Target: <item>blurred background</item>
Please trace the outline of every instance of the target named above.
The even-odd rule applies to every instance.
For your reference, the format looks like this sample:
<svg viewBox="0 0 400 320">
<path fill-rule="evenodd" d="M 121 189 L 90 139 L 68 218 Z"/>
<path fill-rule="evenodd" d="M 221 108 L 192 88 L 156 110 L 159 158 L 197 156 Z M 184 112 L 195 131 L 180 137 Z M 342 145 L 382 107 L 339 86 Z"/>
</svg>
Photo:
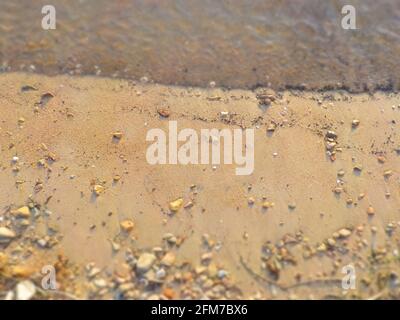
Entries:
<svg viewBox="0 0 400 320">
<path fill-rule="evenodd" d="M 140 0 L 21 0 L 17 1 L 0 0 L 0 61 L 1 71 L 25 71 L 52 74 L 84 74 L 136 79 L 145 77 L 157 83 L 197 86 L 207 86 L 210 81 L 215 81 L 217 86 L 237 88 L 254 88 L 258 86 L 270 86 L 275 89 L 291 88 L 320 89 L 343 88 L 355 92 L 375 89 L 394 90 L 399 88 L 400 66 L 399 62 L 400 42 L 400 0 L 371 0 L 347 1 L 325 0 Z M 344 4 L 352 4 L 356 8 L 357 30 L 344 30 L 341 26 L 341 9 Z M 41 7 L 48 4 L 55 5 L 57 21 L 56 30 L 43 30 L 41 26 L 42 15 Z"/>
</svg>

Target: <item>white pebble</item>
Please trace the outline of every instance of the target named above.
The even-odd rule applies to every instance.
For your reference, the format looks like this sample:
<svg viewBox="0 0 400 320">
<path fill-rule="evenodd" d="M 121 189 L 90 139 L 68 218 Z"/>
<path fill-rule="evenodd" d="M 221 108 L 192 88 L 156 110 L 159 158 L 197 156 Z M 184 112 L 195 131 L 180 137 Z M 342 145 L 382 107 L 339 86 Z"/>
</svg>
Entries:
<svg viewBox="0 0 400 320">
<path fill-rule="evenodd" d="M 36 292 L 36 288 L 34 284 L 30 281 L 28 279 L 17 284 L 16 289 L 16 296 L 17 300 L 29 300 L 34 296 Z"/>
</svg>

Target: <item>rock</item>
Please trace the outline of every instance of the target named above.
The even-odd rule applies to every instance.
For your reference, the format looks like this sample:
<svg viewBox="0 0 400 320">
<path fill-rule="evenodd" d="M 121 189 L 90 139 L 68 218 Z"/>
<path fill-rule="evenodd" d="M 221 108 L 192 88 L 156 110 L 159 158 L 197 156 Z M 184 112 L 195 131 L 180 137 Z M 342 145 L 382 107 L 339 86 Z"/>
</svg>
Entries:
<svg viewBox="0 0 400 320">
<path fill-rule="evenodd" d="M 264 201 L 262 205 L 262 208 L 266 209 L 274 207 L 275 203 L 274 205 L 274 202 Z"/>
<path fill-rule="evenodd" d="M 385 170 L 383 174 L 383 175 L 385 178 L 389 178 L 393 173 L 393 171 L 391 170 Z"/>
<path fill-rule="evenodd" d="M 336 242 L 333 238 L 328 238 L 327 241 L 328 245 L 332 247 L 335 246 Z"/>
<path fill-rule="evenodd" d="M 46 239 L 42 238 L 42 239 L 37 240 L 38 245 L 42 248 L 45 248 L 47 246 L 47 242 Z"/>
<path fill-rule="evenodd" d="M 377 159 L 379 163 L 385 163 L 386 159 L 384 156 L 378 156 Z"/>
<path fill-rule="evenodd" d="M 172 252 L 167 252 L 164 256 L 161 261 L 161 264 L 169 267 L 173 265 L 175 262 L 176 257 L 174 253 Z"/>
<path fill-rule="evenodd" d="M 103 288 L 107 287 L 107 281 L 104 279 L 102 278 L 98 278 L 100 279 L 95 279 L 93 282 L 94 285 L 99 288 Z"/>
<path fill-rule="evenodd" d="M 346 228 L 339 230 L 338 233 L 340 238 L 346 238 L 350 236 L 351 235 L 351 231 L 348 229 L 344 229 Z"/>
<path fill-rule="evenodd" d="M 202 235 L 202 240 L 203 244 L 207 246 L 209 248 L 213 248 L 215 246 L 216 242 L 215 240 L 211 238 L 209 234 L 206 233 Z"/>
<path fill-rule="evenodd" d="M 204 273 L 207 269 L 206 267 L 202 266 L 196 266 L 194 272 L 195 270 L 196 275 L 200 275 Z"/>
<path fill-rule="evenodd" d="M 4 268 L 7 265 L 8 261 L 8 256 L 4 253 L 0 252 L 0 270 Z"/>
<path fill-rule="evenodd" d="M 205 98 L 210 101 L 219 101 L 223 98 L 220 96 L 213 96 Z"/>
<path fill-rule="evenodd" d="M 139 272 L 145 272 L 149 270 L 152 266 L 154 263 L 156 259 L 156 257 L 154 254 L 148 253 L 142 253 L 137 261 L 136 267 Z"/>
<path fill-rule="evenodd" d="M 55 162 L 56 160 L 57 162 L 58 157 L 55 153 L 51 152 L 48 152 L 46 156 L 45 157 L 47 160 Z"/>
<path fill-rule="evenodd" d="M 329 130 L 328 132 L 327 130 L 326 137 L 331 139 L 335 139 L 337 138 L 337 134 L 333 131 Z"/>
<path fill-rule="evenodd" d="M 211 260 L 213 256 L 212 252 L 209 252 L 202 254 L 201 259 L 202 263 L 207 263 Z"/>
<path fill-rule="evenodd" d="M 166 277 L 166 273 L 165 269 L 161 268 L 157 270 L 156 274 L 156 278 L 159 280 L 161 280 L 165 278 Z"/>
<path fill-rule="evenodd" d="M 174 299 L 174 298 L 176 294 L 173 289 L 169 288 L 165 288 L 162 293 L 167 299 Z"/>
<path fill-rule="evenodd" d="M 218 278 L 222 279 L 228 276 L 228 272 L 226 270 L 222 269 L 221 269 L 219 270 L 218 270 L 217 274 Z"/>
<path fill-rule="evenodd" d="M 11 241 L 12 239 L 16 237 L 16 235 L 14 231 L 6 227 L 0 227 L 0 243 L 7 243 Z"/>
<path fill-rule="evenodd" d="M 41 159 L 37 161 L 37 166 L 40 167 L 46 167 L 46 164 L 45 159 Z"/>
<path fill-rule="evenodd" d="M 172 245 L 176 245 L 178 241 L 177 237 L 172 234 L 167 234 L 165 235 L 164 235 L 163 239 L 167 241 L 168 243 L 168 244 Z M 170 236 L 167 236 L 168 235 Z"/>
<path fill-rule="evenodd" d="M 209 289 L 213 287 L 214 285 L 214 281 L 211 279 L 207 279 L 203 284 L 203 288 L 205 289 Z"/>
<path fill-rule="evenodd" d="M 183 199 L 181 198 L 179 198 L 169 203 L 169 207 L 172 212 L 176 212 L 180 209 L 183 204 Z"/>
<path fill-rule="evenodd" d="M 335 187 L 333 191 L 334 191 L 335 194 L 341 194 L 343 190 L 343 188 L 341 187 L 337 187 L 339 186 Z"/>
<path fill-rule="evenodd" d="M 162 247 L 158 246 L 154 247 L 153 247 L 152 251 L 157 255 L 163 253 L 164 251 L 164 249 Z"/>
<path fill-rule="evenodd" d="M 375 214 L 375 211 L 373 207 L 371 206 L 370 205 L 367 209 L 367 214 L 371 216 Z"/>
<path fill-rule="evenodd" d="M 21 92 L 31 91 L 35 91 L 39 90 L 37 88 L 30 85 L 25 85 L 21 87 Z"/>
<path fill-rule="evenodd" d="M 272 102 L 276 100 L 276 94 L 274 91 L 270 90 L 263 90 L 263 91 L 256 94 L 256 98 L 257 98 L 260 105 L 264 105 L 269 106 L 271 103 Z"/>
<path fill-rule="evenodd" d="M 123 293 L 127 292 L 128 291 L 133 290 L 135 287 L 133 283 L 127 282 L 129 283 L 124 283 L 120 285 L 119 285 L 118 289 Z"/>
<path fill-rule="evenodd" d="M 333 151 L 337 144 L 336 142 L 328 142 L 330 141 L 326 142 L 326 150 Z"/>
<path fill-rule="evenodd" d="M 166 118 L 170 116 L 170 112 L 169 108 L 165 108 L 161 107 L 157 109 L 158 114 L 161 116 Z"/>
<path fill-rule="evenodd" d="M 392 235 L 393 231 L 396 227 L 393 223 L 388 223 L 386 226 L 385 230 L 388 235 Z"/>
<path fill-rule="evenodd" d="M 20 219 L 18 225 L 20 227 L 26 227 L 30 225 L 30 223 L 29 219 Z"/>
<path fill-rule="evenodd" d="M 99 274 L 100 274 L 101 270 L 100 268 L 95 267 L 91 267 L 87 274 L 87 275 L 89 279 L 93 278 Z"/>
<path fill-rule="evenodd" d="M 118 140 L 122 139 L 123 134 L 121 133 L 123 132 L 116 131 L 118 132 L 114 132 L 112 135 L 114 139 Z"/>
<path fill-rule="evenodd" d="M 317 248 L 317 251 L 321 252 L 325 252 L 327 249 L 327 247 L 325 243 L 321 243 Z"/>
<path fill-rule="evenodd" d="M 52 93 L 48 92 L 46 93 L 44 93 L 41 97 L 41 99 L 39 103 L 40 106 L 44 107 L 54 96 Z"/>
<path fill-rule="evenodd" d="M 352 119 L 352 127 L 355 128 L 359 126 L 360 121 L 358 119 L 354 119 L 353 121 Z"/>
<path fill-rule="evenodd" d="M 118 252 L 120 250 L 121 246 L 117 243 L 114 241 L 110 240 L 111 246 L 112 246 L 112 250 L 115 252 Z"/>
<path fill-rule="evenodd" d="M 22 278 L 26 278 L 32 275 L 35 271 L 34 269 L 28 266 L 22 265 L 16 265 L 11 268 L 11 273 L 13 277 Z"/>
<path fill-rule="evenodd" d="M 364 226 L 361 225 L 357 227 L 357 232 L 359 232 L 361 234 L 364 230 Z"/>
<path fill-rule="evenodd" d="M 188 209 L 193 207 L 194 205 L 195 204 L 191 201 L 188 201 L 184 206 L 185 209 Z"/>
<path fill-rule="evenodd" d="M 16 287 L 16 299 L 19 300 L 29 300 L 34 296 L 36 292 L 36 288 L 34 284 L 30 281 L 28 280 L 24 280 L 26 281 L 19 282 Z"/>
<path fill-rule="evenodd" d="M 217 276 L 218 271 L 217 267 L 214 263 L 210 263 L 207 269 L 208 276 L 212 278 L 216 276 Z"/>
<path fill-rule="evenodd" d="M 134 226 L 134 222 L 131 220 L 127 219 L 127 220 L 122 221 L 120 224 L 121 229 L 125 232 L 129 232 L 133 230 Z"/>
<path fill-rule="evenodd" d="M 105 188 L 101 185 L 94 185 L 93 190 L 94 194 L 97 196 L 98 196 L 105 191 Z"/>
<path fill-rule="evenodd" d="M 225 119 L 226 118 L 229 116 L 229 112 L 227 111 L 221 111 L 220 114 L 221 118 Z"/>
<path fill-rule="evenodd" d="M 275 131 L 276 129 L 276 125 L 275 123 L 271 123 L 267 128 L 267 132 L 271 132 L 270 133 Z"/>
<path fill-rule="evenodd" d="M 15 216 L 17 218 L 30 218 L 30 210 L 28 206 L 23 206 L 19 208 L 19 209 L 11 211 L 11 214 Z"/>
</svg>

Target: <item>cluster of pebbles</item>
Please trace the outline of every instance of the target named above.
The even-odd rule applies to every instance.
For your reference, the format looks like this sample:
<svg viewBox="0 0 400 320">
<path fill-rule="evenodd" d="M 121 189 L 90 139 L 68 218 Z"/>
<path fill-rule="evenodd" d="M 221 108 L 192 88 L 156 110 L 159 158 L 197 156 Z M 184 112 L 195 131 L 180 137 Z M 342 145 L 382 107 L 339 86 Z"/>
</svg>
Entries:
<svg viewBox="0 0 400 320">
<path fill-rule="evenodd" d="M 211 239 L 209 235 L 203 235 L 203 252 L 198 266 L 194 266 L 185 261 L 178 261 L 177 256 L 182 242 L 180 238 L 170 233 L 164 235 L 160 246 L 144 250 L 124 245 L 124 253 L 125 261 L 121 263 L 111 272 L 107 269 L 97 267 L 94 263 L 88 263 L 85 267 L 80 267 L 71 263 L 64 256 L 59 256 L 54 264 L 57 274 L 57 290 L 47 290 L 43 287 L 41 270 L 24 264 L 25 254 L 31 254 L 38 250 L 45 250 L 57 245 L 56 237 L 47 239 L 49 245 L 45 245 L 34 234 L 34 227 L 27 235 L 27 230 L 15 229 L 14 221 L 9 227 L 2 227 L 0 237 L 2 241 L 0 245 L 5 248 L 12 242 L 20 242 L 18 246 L 22 254 L 17 254 L 15 248 L 11 254 L 0 253 L 0 297 L 4 299 L 17 299 L 21 300 L 36 299 L 162 299 L 234 299 L 242 297 L 240 290 L 236 287 L 227 270 L 214 260 L 214 254 L 218 252 L 217 242 Z M 10 210 L 10 219 L 40 219 L 45 211 L 37 204 L 32 203 L 15 210 Z M 134 223 L 130 220 L 121 221 L 121 232 L 129 233 L 134 227 Z M 115 251 L 122 250 L 119 244 Z M 82 275 L 86 277 L 86 281 L 82 282 Z"/>
<path fill-rule="evenodd" d="M 335 161 L 336 159 L 336 153 L 341 150 L 340 149 L 338 150 L 338 140 L 337 142 L 338 137 L 335 131 L 330 130 L 326 132 L 325 137 L 325 144 L 327 155 L 330 159 L 331 161 Z"/>
</svg>

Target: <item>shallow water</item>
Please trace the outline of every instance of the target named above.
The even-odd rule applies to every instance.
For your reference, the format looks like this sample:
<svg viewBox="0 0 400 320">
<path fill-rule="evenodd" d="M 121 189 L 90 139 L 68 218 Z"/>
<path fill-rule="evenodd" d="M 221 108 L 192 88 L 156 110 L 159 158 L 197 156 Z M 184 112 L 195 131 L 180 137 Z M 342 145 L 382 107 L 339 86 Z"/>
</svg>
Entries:
<svg viewBox="0 0 400 320">
<path fill-rule="evenodd" d="M 369 0 L 351 1 L 357 11 L 357 30 L 345 30 L 341 28 L 341 7 L 350 1 L 321 0 L 243 1 L 187 0 L 138 0 L 127 1 L 92 0 L 82 1 L 51 0 L 57 11 L 57 29 L 48 31 L 41 29 L 41 7 L 49 2 L 39 1 L 0 1 L 0 61 L 3 70 L 28 70 L 50 74 L 70 73 L 75 74 L 92 74 L 139 79 L 144 76 L 157 83 L 204 86 L 214 80 L 218 86 L 239 87 L 271 86 L 275 88 L 300 87 L 309 89 L 344 88 L 354 91 L 377 89 L 398 89 L 400 85 L 400 0 Z"/>
</svg>

